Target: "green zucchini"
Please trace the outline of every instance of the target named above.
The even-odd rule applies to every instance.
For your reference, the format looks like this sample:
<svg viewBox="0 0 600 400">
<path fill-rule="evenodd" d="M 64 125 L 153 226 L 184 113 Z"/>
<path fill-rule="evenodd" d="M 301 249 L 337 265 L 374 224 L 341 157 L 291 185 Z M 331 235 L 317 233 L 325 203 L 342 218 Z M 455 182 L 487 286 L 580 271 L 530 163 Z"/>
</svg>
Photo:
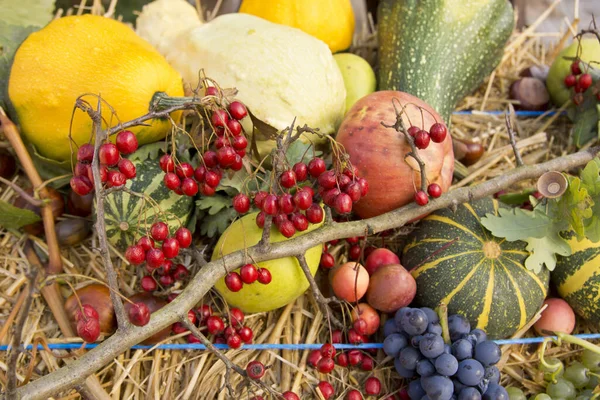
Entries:
<svg viewBox="0 0 600 400">
<path fill-rule="evenodd" d="M 379 90 L 398 90 L 415 95 L 429 104 L 449 123 L 451 113 L 462 98 L 478 88 L 499 62 L 503 54 L 504 46 L 514 28 L 513 8 L 507 0 L 381 0 L 378 7 L 379 71 Z"/>
</svg>

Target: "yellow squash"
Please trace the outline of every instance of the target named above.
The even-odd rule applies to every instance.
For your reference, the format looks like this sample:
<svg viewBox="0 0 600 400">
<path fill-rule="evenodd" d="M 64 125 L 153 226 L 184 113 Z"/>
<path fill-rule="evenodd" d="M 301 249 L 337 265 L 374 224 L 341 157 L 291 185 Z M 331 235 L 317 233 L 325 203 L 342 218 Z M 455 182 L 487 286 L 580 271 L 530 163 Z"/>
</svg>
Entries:
<svg viewBox="0 0 600 400">
<path fill-rule="evenodd" d="M 352 6 L 350 0 L 305 0 L 301 1 L 295 0 L 243 0 L 239 12 L 251 14 L 276 23 L 298 28 L 311 35 L 325 42 L 333 53 L 349 48 L 352 42 L 355 21 Z"/>
<path fill-rule="evenodd" d="M 17 114 L 22 134 L 41 156 L 65 164 L 70 161 L 71 149 L 68 135 L 75 102 L 78 96 L 88 93 L 99 95 L 114 108 L 119 121 L 127 121 L 146 114 L 151 100 L 156 92 L 164 92 L 172 96 L 183 96 L 182 78 L 153 47 L 123 23 L 99 16 L 83 15 L 56 19 L 41 30 L 32 34 L 25 40 L 16 53 L 9 80 L 8 90 L 9 98 Z M 169 120 L 153 120 L 150 125 L 134 128 L 140 144 L 155 142 L 165 137 L 170 128 Z M 92 132 L 91 118 L 80 111 L 75 111 L 71 132 L 72 137 L 78 145 L 89 142 Z M 115 126 L 117 122 L 104 104 L 103 117 Z M 84 98 L 95 107 L 98 100 L 90 95 Z"/>
</svg>

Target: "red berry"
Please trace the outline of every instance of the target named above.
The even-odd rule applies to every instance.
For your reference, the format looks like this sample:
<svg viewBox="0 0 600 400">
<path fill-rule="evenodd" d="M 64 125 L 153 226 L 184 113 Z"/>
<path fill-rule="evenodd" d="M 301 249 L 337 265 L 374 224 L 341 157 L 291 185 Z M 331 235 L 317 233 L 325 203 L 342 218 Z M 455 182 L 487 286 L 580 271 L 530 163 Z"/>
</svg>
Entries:
<svg viewBox="0 0 600 400">
<path fill-rule="evenodd" d="M 248 143 L 246 137 L 243 135 L 239 135 L 234 138 L 232 142 L 232 147 L 236 150 L 243 150 L 247 148 Z M 237 121 L 233 121 L 236 122 L 237 124 Z"/>
<path fill-rule="evenodd" d="M 337 213 L 342 214 L 346 214 L 351 212 L 352 208 L 352 200 L 348 194 L 344 193 L 340 193 L 340 194 L 336 196 L 334 206 Z"/>
<path fill-rule="evenodd" d="M 419 205 L 422 206 L 426 205 L 429 201 L 428 196 L 424 191 L 420 190 L 415 193 L 414 198 L 415 202 Z"/>
<path fill-rule="evenodd" d="M 252 342 L 253 336 L 253 332 L 249 327 L 245 326 L 238 331 L 238 334 L 244 343 L 248 344 Z"/>
<path fill-rule="evenodd" d="M 347 367 L 349 363 L 349 359 L 347 354 L 345 353 L 340 353 L 336 358 L 336 363 L 342 367 Z"/>
<path fill-rule="evenodd" d="M 311 206 L 312 202 L 313 199 L 311 194 L 307 190 L 301 189 L 296 192 L 293 197 L 293 201 L 296 206 L 301 210 L 306 210 Z"/>
<path fill-rule="evenodd" d="M 278 213 L 273 219 L 273 224 L 274 222 L 275 226 L 279 228 L 284 221 L 288 221 L 288 217 L 287 214 L 282 213 Z"/>
<path fill-rule="evenodd" d="M 185 326 L 179 322 L 177 322 L 173 324 L 171 328 L 172 332 L 177 335 L 181 334 L 187 331 L 187 327 L 186 329 Z M 193 337 L 196 338 L 194 336 L 190 334 L 189 337 Z M 188 343 L 192 343 L 189 339 L 188 342 Z"/>
<path fill-rule="evenodd" d="M 77 323 L 77 335 L 81 338 L 86 342 L 90 343 L 95 342 L 98 338 L 100 334 L 100 326 L 99 319 L 93 318 L 81 318 Z"/>
<path fill-rule="evenodd" d="M 262 210 L 268 215 L 273 215 L 277 214 L 278 210 L 278 201 L 277 196 L 273 194 L 270 194 L 266 196 L 262 205 Z"/>
<path fill-rule="evenodd" d="M 206 87 L 205 90 L 205 96 L 217 96 L 218 94 L 218 90 L 216 87 L 212 87 L 212 86 L 210 87 Z"/>
<path fill-rule="evenodd" d="M 346 394 L 345 400 L 362 400 L 363 398 L 362 394 L 357 390 L 355 389 L 351 390 Z"/>
<path fill-rule="evenodd" d="M 197 167 L 194 172 L 194 178 L 199 182 L 204 182 L 205 177 L 206 169 L 203 165 L 201 165 Z"/>
<path fill-rule="evenodd" d="M 238 120 L 240 120 L 247 116 L 247 112 L 246 108 L 243 103 L 242 103 L 238 101 L 235 101 L 229 104 L 229 111 L 232 117 Z"/>
<path fill-rule="evenodd" d="M 154 269 L 158 268 L 162 265 L 165 260 L 164 252 L 160 249 L 152 249 L 146 252 L 146 262 L 148 266 L 152 269 Z"/>
<path fill-rule="evenodd" d="M 194 169 L 191 164 L 187 163 L 182 163 L 179 165 L 177 165 L 175 169 L 177 176 L 181 178 L 181 179 L 186 178 L 192 177 L 194 174 Z"/>
<path fill-rule="evenodd" d="M 291 391 L 287 391 L 283 393 L 282 392 L 282 397 L 286 400 L 300 400 L 300 398 L 298 395 Z"/>
<path fill-rule="evenodd" d="M 584 91 L 588 89 L 592 84 L 593 83 L 591 75 L 586 73 L 586 74 L 581 75 L 579 78 L 579 84 L 583 90 Z"/>
<path fill-rule="evenodd" d="M 307 359 L 307 364 L 312 367 L 316 368 L 316 367 L 318 363 L 323 357 L 320 351 L 321 350 L 312 350 L 309 354 L 308 358 Z"/>
<path fill-rule="evenodd" d="M 360 368 L 365 371 L 369 371 L 373 370 L 374 366 L 374 362 L 373 359 L 367 356 L 364 356 L 361 363 Z"/>
<path fill-rule="evenodd" d="M 375 377 L 370 377 L 366 380 L 365 385 L 365 390 L 366 394 L 371 395 L 379 395 L 381 391 L 381 383 L 379 379 Z"/>
<path fill-rule="evenodd" d="M 335 187 L 337 183 L 336 176 L 334 171 L 330 170 L 323 173 L 319 176 L 317 180 L 319 185 L 325 189 L 331 189 Z"/>
<path fill-rule="evenodd" d="M 206 151 L 203 156 L 203 160 L 207 168 L 213 168 L 217 166 L 218 162 L 217 154 L 213 151 Z"/>
<path fill-rule="evenodd" d="M 202 305 L 196 309 L 197 313 L 199 314 L 201 319 L 201 323 L 206 321 L 212 314 L 212 309 L 210 305 L 204 304 Z"/>
<path fill-rule="evenodd" d="M 336 350 L 334 346 L 330 343 L 326 343 L 321 346 L 321 347 L 320 351 L 322 356 L 331 358 L 335 357 L 336 353 Z"/>
<path fill-rule="evenodd" d="M 164 154 L 159 160 L 159 165 L 162 171 L 166 173 L 173 172 L 174 172 L 175 168 L 175 164 L 170 154 Z"/>
<path fill-rule="evenodd" d="M 218 174 L 218 173 L 213 170 L 210 170 L 205 173 L 205 181 L 206 185 L 211 186 L 209 187 L 215 188 L 218 186 L 221 179 Z"/>
<path fill-rule="evenodd" d="M 233 207 L 235 211 L 241 214 L 247 213 L 250 207 L 250 200 L 248 196 L 242 193 L 238 193 L 233 199 Z"/>
<path fill-rule="evenodd" d="M 290 214 L 294 212 L 295 208 L 295 207 L 292 196 L 293 195 L 285 193 L 287 194 L 281 194 L 278 200 L 278 208 L 280 212 L 286 214 Z"/>
<path fill-rule="evenodd" d="M 181 185 L 181 181 L 179 177 L 174 173 L 170 172 L 165 174 L 163 181 L 165 186 L 166 187 L 171 190 L 175 190 L 179 189 Z"/>
<path fill-rule="evenodd" d="M 82 319 L 92 318 L 93 319 L 99 319 L 99 315 L 97 311 L 92 305 L 88 304 L 82 304 L 82 305 L 81 309 L 78 309 L 75 314 L 75 321 L 78 322 Z"/>
<path fill-rule="evenodd" d="M 92 185 L 88 178 L 83 176 L 74 176 L 70 181 L 70 185 L 73 191 L 80 196 L 84 196 L 90 193 L 93 189 Z"/>
<path fill-rule="evenodd" d="M 361 253 L 361 246 L 359 245 L 352 245 L 349 249 L 348 256 L 350 260 L 356 260 L 360 259 Z"/>
<path fill-rule="evenodd" d="M 139 265 L 143 263 L 145 259 L 145 252 L 142 246 L 136 245 L 130 245 L 126 250 L 125 254 L 125 258 L 133 265 Z"/>
<path fill-rule="evenodd" d="M 108 173 L 109 171 L 107 166 L 101 164 L 98 171 L 100 176 L 100 180 L 102 183 L 106 183 L 108 179 Z M 91 167 L 87 169 L 87 177 L 93 188 L 94 184 L 93 171 Z"/>
<path fill-rule="evenodd" d="M 262 229 L 264 226 L 266 215 L 263 211 L 262 211 L 257 214 L 256 221 L 257 226 Z"/>
<path fill-rule="evenodd" d="M 323 252 L 321 256 L 320 262 L 320 266 L 325 269 L 329 269 L 333 267 L 335 264 L 334 256 L 327 252 Z"/>
<path fill-rule="evenodd" d="M 149 322 L 150 318 L 150 311 L 147 305 L 141 302 L 138 302 L 131 305 L 128 312 L 129 319 L 131 323 L 137 326 L 145 326 Z"/>
<path fill-rule="evenodd" d="M 147 236 L 143 236 L 145 237 L 141 237 L 137 242 L 137 245 L 141 246 L 145 252 L 153 248 L 155 244 L 153 239 Z"/>
<path fill-rule="evenodd" d="M 191 245 L 192 239 L 192 234 L 190 230 L 184 227 L 181 227 L 176 231 L 175 236 L 176 240 L 179 242 L 179 246 L 182 248 L 187 248 Z"/>
<path fill-rule="evenodd" d="M 80 147 L 79 148 L 77 152 L 77 161 L 91 163 L 93 159 L 94 151 L 94 146 L 91 144 L 85 144 Z"/>
<path fill-rule="evenodd" d="M 348 342 L 352 344 L 357 344 L 364 343 L 365 339 L 363 336 L 353 329 L 349 329 L 348 332 Z"/>
<path fill-rule="evenodd" d="M 323 159 L 316 157 L 311 160 L 308 165 L 308 172 L 309 172 L 311 176 L 316 178 L 323 173 L 326 169 L 326 165 Z"/>
<path fill-rule="evenodd" d="M 564 82 L 565 86 L 569 88 L 575 86 L 577 80 L 575 76 L 575 75 L 570 74 L 565 77 Z"/>
<path fill-rule="evenodd" d="M 235 153 L 234 149 L 230 146 L 224 146 L 218 150 L 217 153 L 217 158 L 220 166 L 224 168 L 231 166 L 235 160 L 236 153 Z"/>
<path fill-rule="evenodd" d="M 350 245 L 358 244 L 360 239 L 359 237 L 350 237 L 345 239 L 347 243 L 352 244 Z"/>
<path fill-rule="evenodd" d="M 87 163 L 85 163 L 77 162 L 73 173 L 74 176 L 84 176 L 88 177 L 89 171 L 91 169 L 91 165 Z"/>
<path fill-rule="evenodd" d="M 175 269 L 173 273 L 173 278 L 178 281 L 181 281 L 186 279 L 189 275 L 189 271 L 184 265 L 180 264 L 178 264 Z"/>
<path fill-rule="evenodd" d="M 447 129 L 445 125 L 442 123 L 434 123 L 430 128 L 429 134 L 431 139 L 434 143 L 440 143 L 444 141 L 446 137 L 447 133 Z"/>
<path fill-rule="evenodd" d="M 238 137 L 243 137 L 245 140 L 245 136 L 241 135 L 242 131 L 242 126 L 237 120 L 233 119 L 232 119 L 227 122 L 227 126 L 233 136 Z"/>
<path fill-rule="evenodd" d="M 359 318 L 353 322 L 353 328 L 358 334 L 362 335 L 364 335 L 367 333 L 368 327 L 367 323 L 363 318 Z"/>
<path fill-rule="evenodd" d="M 230 322 L 234 327 L 236 329 L 240 328 L 244 325 L 243 324 L 245 317 L 244 313 L 238 308 L 231 308 L 229 313 L 230 315 Z"/>
<path fill-rule="evenodd" d="M 256 207 L 262 210 L 265 198 L 267 197 L 268 193 L 267 193 L 263 191 L 259 191 L 254 195 L 254 199 L 253 200 Z"/>
<path fill-rule="evenodd" d="M 230 167 L 230 169 L 234 171 L 238 171 L 242 169 L 243 165 L 243 161 L 242 157 L 244 157 L 237 154 L 236 153 L 234 161 Z"/>
<path fill-rule="evenodd" d="M 306 180 L 308 175 L 308 168 L 306 164 L 302 162 L 298 162 L 292 167 L 292 171 L 295 173 L 296 177 L 296 181 L 301 182 Z"/>
<path fill-rule="evenodd" d="M 358 350 L 352 350 L 348 352 L 348 361 L 350 365 L 355 366 L 359 365 L 362 361 L 363 357 L 362 353 Z"/>
<path fill-rule="evenodd" d="M 224 280 L 226 285 L 229 290 L 233 292 L 237 292 L 241 290 L 243 286 L 243 283 L 240 276 L 237 272 L 230 272 L 225 276 Z"/>
<path fill-rule="evenodd" d="M 342 343 L 343 339 L 343 334 L 341 330 L 337 329 L 332 332 L 332 337 L 331 341 L 333 344 L 337 344 Z"/>
<path fill-rule="evenodd" d="M 162 245 L 162 250 L 166 258 L 171 259 L 176 257 L 179 253 L 179 243 L 175 238 L 171 237 L 165 239 Z"/>
<path fill-rule="evenodd" d="M 173 267 L 173 262 L 170 260 L 165 260 L 156 270 L 158 274 L 158 275 L 163 276 L 170 275 L 172 267 Z M 153 270 L 152 268 L 149 272 L 150 272 L 154 271 Z"/>
<path fill-rule="evenodd" d="M 242 340 L 238 334 L 236 333 L 235 333 L 227 337 L 227 344 L 230 348 L 235 349 L 239 349 L 242 345 Z"/>
<path fill-rule="evenodd" d="M 338 185 L 342 191 L 346 191 L 345 190 L 350 183 L 352 182 L 352 178 L 351 178 L 344 174 L 338 176 Z"/>
<path fill-rule="evenodd" d="M 334 368 L 335 367 L 335 363 L 332 358 L 328 357 L 322 357 L 317 364 L 317 370 L 321 373 L 327 374 L 331 372 Z"/>
<path fill-rule="evenodd" d="M 421 130 L 419 127 L 412 125 L 414 126 L 410 126 L 407 130 L 407 132 L 410 136 L 414 138 Z"/>
<path fill-rule="evenodd" d="M 573 75 L 578 75 L 582 73 L 580 66 L 580 60 L 577 60 L 573 61 L 570 67 Z"/>
<path fill-rule="evenodd" d="M 136 151 L 138 147 L 138 141 L 134 133 L 130 131 L 126 130 L 118 133 L 116 137 L 116 145 L 120 153 L 127 155 L 132 153 Z"/>
<path fill-rule="evenodd" d="M 156 290 L 158 285 L 157 284 L 156 280 L 151 276 L 150 275 L 146 275 L 141 279 L 140 283 L 142 290 L 146 291 L 147 292 L 152 292 Z"/>
<path fill-rule="evenodd" d="M 271 274 L 269 270 L 265 268 L 259 268 L 258 271 L 258 282 L 262 284 L 268 284 L 271 282 L 272 278 Z"/>
<path fill-rule="evenodd" d="M 117 165 L 120 156 L 119 151 L 116 145 L 112 143 L 105 143 L 100 146 L 99 153 L 99 160 L 101 164 L 104 164 L 110 167 Z"/>
<path fill-rule="evenodd" d="M 441 196 L 442 195 L 442 191 L 441 187 L 437 184 L 435 183 L 433 183 L 428 186 L 427 191 L 430 197 L 431 196 L 433 198 L 437 198 Z"/>
<path fill-rule="evenodd" d="M 118 168 L 121 173 L 128 179 L 132 179 L 136 177 L 136 168 L 134 164 L 128 159 L 122 158 L 118 163 Z"/>
<path fill-rule="evenodd" d="M 257 268 L 252 264 L 246 264 L 240 268 L 240 276 L 243 282 L 243 283 L 250 284 L 254 282 L 258 279 L 258 275 Z"/>
<path fill-rule="evenodd" d="M 364 178 L 358 178 L 357 181 L 361 189 L 361 197 L 363 197 L 367 195 L 369 188 L 368 181 Z"/>
<path fill-rule="evenodd" d="M 223 321 L 220 317 L 211 315 L 206 319 L 206 323 L 207 329 L 209 333 L 215 335 L 224 332 L 225 328 L 224 322 Z"/>
<path fill-rule="evenodd" d="M 279 231 L 281 234 L 287 238 L 291 238 L 296 232 L 294 225 L 291 221 L 287 220 L 281 223 L 279 227 Z"/>
<path fill-rule="evenodd" d="M 291 221 L 297 231 L 304 231 L 308 228 L 309 222 L 307 218 L 302 214 L 298 212 L 292 214 Z"/>
<path fill-rule="evenodd" d="M 181 190 L 183 194 L 190 197 L 195 196 L 198 192 L 198 185 L 194 179 L 190 178 L 185 178 L 182 183 L 181 186 Z"/>
<path fill-rule="evenodd" d="M 168 287 L 174 284 L 175 280 L 174 280 L 173 276 L 169 275 L 161 275 L 159 279 L 160 284 L 164 287 Z"/>
<path fill-rule="evenodd" d="M 107 182 L 106 182 L 108 187 L 119 187 L 125 184 L 127 179 L 123 173 L 119 171 L 110 170 L 109 169 L 107 178 Z"/>
<path fill-rule="evenodd" d="M 195 312 L 193 311 L 195 310 L 189 310 L 188 313 L 188 319 L 191 323 L 195 325 L 197 321 L 197 317 Z"/>
<path fill-rule="evenodd" d="M 337 197 L 340 193 L 340 190 L 335 187 L 327 190 L 322 193 L 323 202 L 330 207 L 335 207 L 335 201 Z"/>
<path fill-rule="evenodd" d="M 430 140 L 430 136 L 428 132 L 424 130 L 420 130 L 416 135 L 414 139 L 415 146 L 419 149 L 425 149 L 429 146 Z"/>
<path fill-rule="evenodd" d="M 226 111 L 221 109 L 218 109 L 213 112 L 211 116 L 211 122 L 213 126 L 218 127 L 225 127 L 229 119 L 229 117 Z"/>
<path fill-rule="evenodd" d="M 281 174 L 280 179 L 280 184 L 285 188 L 289 188 L 293 187 L 296 183 L 296 175 L 294 171 L 292 170 L 286 170 Z"/>
<path fill-rule="evenodd" d="M 162 241 L 166 239 L 168 237 L 169 233 L 169 228 L 167 224 L 161 221 L 160 221 L 153 223 L 150 230 L 150 234 L 155 241 Z"/>
<path fill-rule="evenodd" d="M 583 93 L 585 90 L 581 85 L 579 81 L 577 81 L 574 87 L 575 94 L 576 93 Z"/>
<path fill-rule="evenodd" d="M 310 223 L 316 224 L 321 222 L 322 221 L 323 221 L 324 216 L 324 212 L 320 205 L 316 203 L 313 203 L 306 211 L 306 216 Z"/>
<path fill-rule="evenodd" d="M 333 387 L 330 383 L 325 381 L 321 381 L 318 385 L 319 390 L 321 394 L 325 400 L 329 400 L 335 393 L 335 391 Z"/>
<path fill-rule="evenodd" d="M 262 378 L 264 376 L 266 369 L 264 365 L 259 361 L 252 361 L 247 364 L 246 369 L 247 374 L 249 378 L 257 380 Z"/>
</svg>

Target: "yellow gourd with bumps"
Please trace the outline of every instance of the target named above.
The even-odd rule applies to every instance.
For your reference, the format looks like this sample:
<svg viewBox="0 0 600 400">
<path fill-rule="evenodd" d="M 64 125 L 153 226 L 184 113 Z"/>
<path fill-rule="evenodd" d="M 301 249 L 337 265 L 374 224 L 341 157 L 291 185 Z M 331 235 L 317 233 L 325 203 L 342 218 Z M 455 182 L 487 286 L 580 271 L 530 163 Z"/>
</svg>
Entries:
<svg viewBox="0 0 600 400">
<path fill-rule="evenodd" d="M 84 15 L 56 19 L 39 31 L 31 34 L 22 44 L 16 53 L 10 75 L 8 89 L 9 99 L 17 114 L 22 134 L 41 156 L 67 165 L 71 155 L 69 133 L 75 101 L 80 95 L 91 94 L 83 98 L 96 108 L 97 100 L 93 95 L 98 95 L 115 109 L 119 121 L 128 121 L 147 113 L 153 96 L 160 91 L 172 96 L 183 96 L 182 78 L 153 47 L 122 22 L 98 16 Z M 149 125 L 133 128 L 140 145 L 157 141 L 165 137 L 170 128 L 169 120 L 148 121 Z M 80 145 L 89 141 L 92 133 L 92 124 L 89 116 L 79 110 L 74 113 L 71 134 L 76 144 Z M 110 113 L 108 106 L 103 105 L 103 117 L 114 126 L 119 122 Z M 175 119 L 179 119 L 179 114 L 172 114 Z"/>
</svg>

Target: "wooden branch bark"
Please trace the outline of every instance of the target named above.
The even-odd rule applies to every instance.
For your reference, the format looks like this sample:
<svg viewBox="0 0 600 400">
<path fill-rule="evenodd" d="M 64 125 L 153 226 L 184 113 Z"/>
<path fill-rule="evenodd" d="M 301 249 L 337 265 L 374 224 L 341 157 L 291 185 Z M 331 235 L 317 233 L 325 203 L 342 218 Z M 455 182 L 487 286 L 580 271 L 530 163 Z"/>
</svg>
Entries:
<svg viewBox="0 0 600 400">
<path fill-rule="evenodd" d="M 379 216 L 369 219 L 323 226 L 316 230 L 288 241 L 272 244 L 268 253 L 261 252 L 256 245 L 248 249 L 246 253 L 258 262 L 301 254 L 315 245 L 337 239 L 376 233 L 401 226 L 422 215 L 437 210 L 488 196 L 523 180 L 537 178 L 545 172 L 554 170 L 563 171 L 584 165 L 598 154 L 600 147 L 596 147 L 541 163 L 512 170 L 501 176 L 475 186 L 455 189 L 421 207 L 414 203 Z M 149 323 L 143 327 L 133 327 L 128 333 L 118 332 L 106 340 L 93 350 L 83 355 L 76 361 L 17 390 L 20 399 L 46 399 L 55 394 L 73 387 L 129 348 L 169 325 L 186 317 L 188 312 L 212 287 L 224 274 L 223 263 L 229 272 L 244 264 L 246 255 L 243 250 L 228 255 L 221 259 L 207 263 L 176 299 L 152 315 Z"/>
</svg>

